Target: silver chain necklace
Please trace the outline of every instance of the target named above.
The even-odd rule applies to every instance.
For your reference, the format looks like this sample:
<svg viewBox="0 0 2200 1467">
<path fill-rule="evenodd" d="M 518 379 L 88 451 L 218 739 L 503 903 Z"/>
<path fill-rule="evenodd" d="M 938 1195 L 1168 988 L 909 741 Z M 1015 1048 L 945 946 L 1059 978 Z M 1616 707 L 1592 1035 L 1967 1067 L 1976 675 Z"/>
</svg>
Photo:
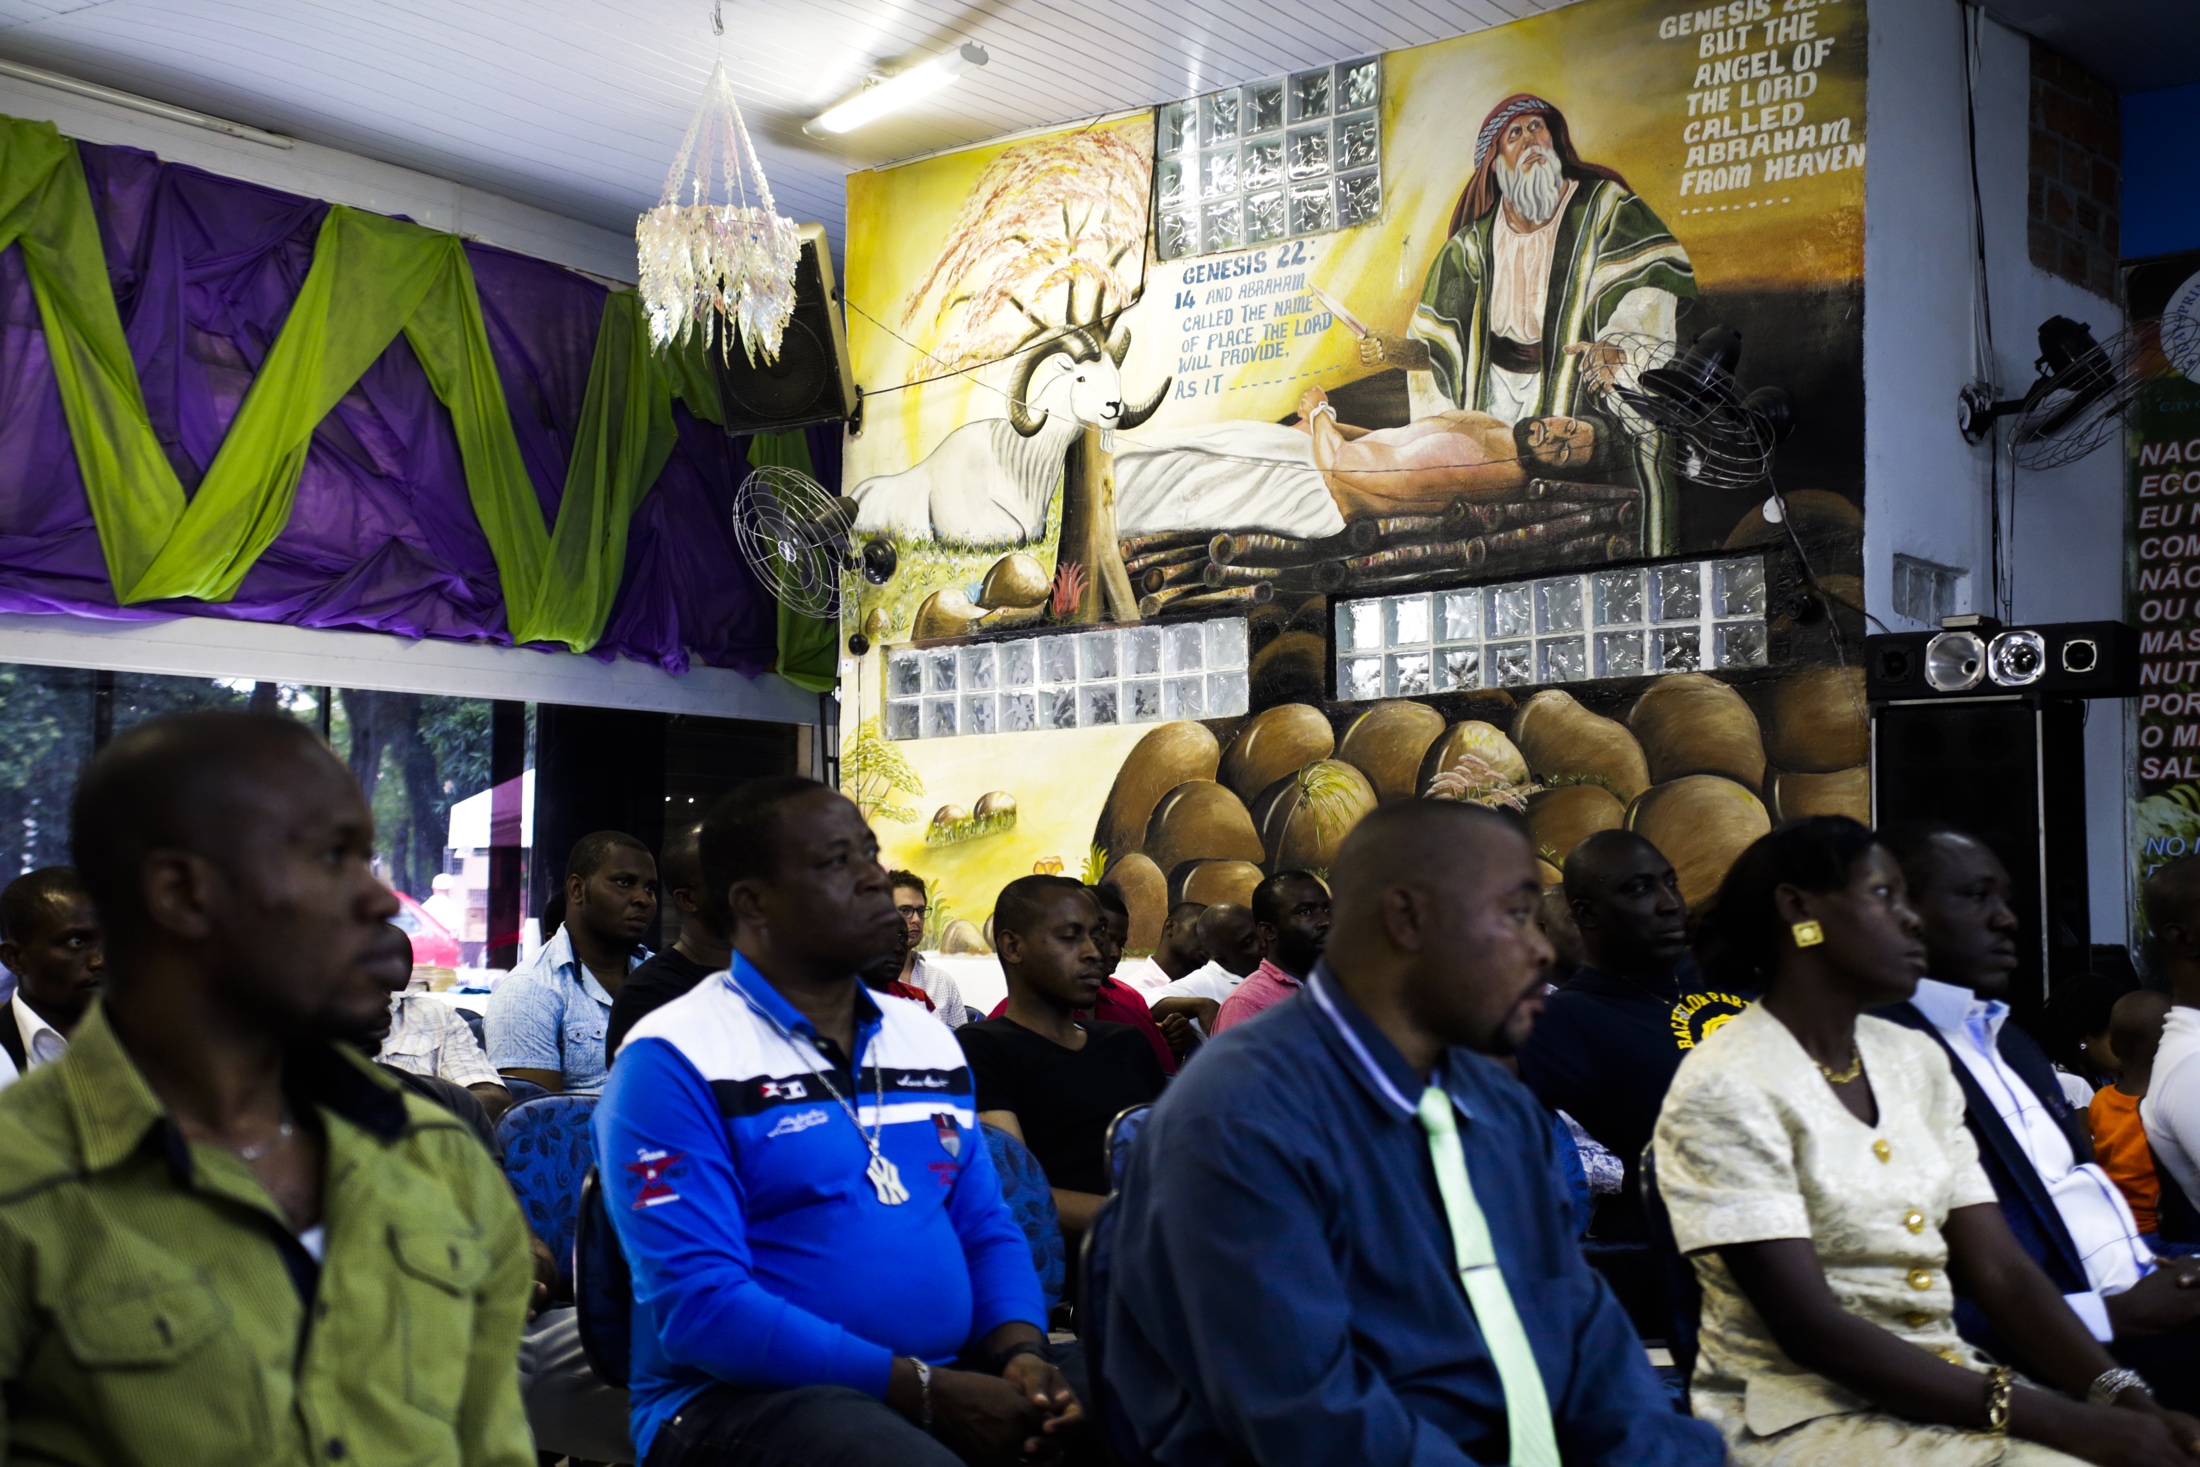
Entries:
<svg viewBox="0 0 2200 1467">
<path fill-rule="evenodd" d="M 825 1071 L 814 1070 L 807 1072 L 821 1083 L 848 1118 L 865 1144 L 870 1158 L 864 1173 L 883 1205 L 896 1206 L 906 1202 L 910 1196 L 895 1164 L 883 1154 L 880 1144 L 883 1127 L 883 1067 L 873 1065 L 876 1086 L 874 1127 L 868 1133 L 864 1130 L 857 1110 L 831 1080 L 829 1059 Z M 800 1043 L 781 1021 L 750 996 L 728 971 L 725 981 L 755 1013 L 766 1020 L 789 1045 L 802 1052 Z M 856 1066 L 856 1057 L 851 1055 L 851 1063 L 860 1084 L 860 1067 Z"/>
<path fill-rule="evenodd" d="M 248 1164 L 256 1162 L 294 1134 L 295 1126 L 289 1107 L 285 1104 L 276 1135 L 266 1141 L 254 1145 L 231 1148 L 234 1154 Z"/>
</svg>

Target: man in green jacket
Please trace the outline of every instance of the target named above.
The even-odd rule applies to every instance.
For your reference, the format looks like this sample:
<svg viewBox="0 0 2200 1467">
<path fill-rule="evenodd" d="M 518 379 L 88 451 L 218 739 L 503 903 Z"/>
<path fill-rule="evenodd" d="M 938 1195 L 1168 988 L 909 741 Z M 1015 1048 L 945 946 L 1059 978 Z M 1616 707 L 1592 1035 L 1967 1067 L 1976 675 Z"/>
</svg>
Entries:
<svg viewBox="0 0 2200 1467">
<path fill-rule="evenodd" d="M 401 1090 L 335 1041 L 387 1006 L 390 948 L 380 939 L 398 902 L 373 874 L 373 819 L 350 774 L 306 726 L 277 716 L 204 712 L 147 723 L 119 737 L 87 767 L 71 812 L 74 856 L 105 931 L 107 990 L 61 1057 L 0 1094 L 0 1457 L 105 1467 L 336 1463 L 533 1467 L 514 1363 L 532 1282 L 526 1227 L 497 1166 L 456 1117 Z"/>
</svg>

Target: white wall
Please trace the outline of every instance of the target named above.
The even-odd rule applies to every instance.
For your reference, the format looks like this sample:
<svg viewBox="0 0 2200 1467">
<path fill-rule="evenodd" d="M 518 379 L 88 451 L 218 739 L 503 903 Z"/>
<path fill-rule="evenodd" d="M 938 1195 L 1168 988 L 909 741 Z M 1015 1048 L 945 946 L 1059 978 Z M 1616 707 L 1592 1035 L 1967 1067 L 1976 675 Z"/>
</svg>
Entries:
<svg viewBox="0 0 2200 1467">
<path fill-rule="evenodd" d="M 225 176 L 385 214 L 402 215 L 429 228 L 457 234 L 621 282 L 632 282 L 637 274 L 634 238 L 432 176 L 298 140 L 285 149 L 234 137 L 12 77 L 0 76 L 0 113 L 27 120 L 53 122 L 66 135 L 90 142 L 136 147 Z"/>
<path fill-rule="evenodd" d="M 1965 445 L 1955 425 L 1956 392 L 1976 375 L 1973 251 L 1960 7 L 1907 0 L 1878 0 L 1871 12 L 1866 238 L 1866 587 L 1869 609 L 1892 628 L 1891 565 L 1897 551 L 1970 569 L 1971 609 L 1990 610 L 1988 448 Z M 1977 98 L 1978 162 L 1998 385 L 2002 396 L 2019 396 L 2034 377 L 2038 324 L 2055 313 L 2086 321 L 2102 336 L 2123 324 L 2116 306 L 2031 265 L 2026 240 L 2029 134 L 2029 41 L 1988 20 L 1981 25 Z M 2013 551 L 2015 619 L 2035 622 L 2114 618 L 2122 614 L 2123 517 L 2121 448 L 2113 444 L 2062 470 L 2018 475 Z M 2096 704 L 2086 734 L 2087 843 L 2094 942 L 2125 941 L 2129 908 L 2125 831 L 2130 750 L 2121 704 Z"/>
</svg>

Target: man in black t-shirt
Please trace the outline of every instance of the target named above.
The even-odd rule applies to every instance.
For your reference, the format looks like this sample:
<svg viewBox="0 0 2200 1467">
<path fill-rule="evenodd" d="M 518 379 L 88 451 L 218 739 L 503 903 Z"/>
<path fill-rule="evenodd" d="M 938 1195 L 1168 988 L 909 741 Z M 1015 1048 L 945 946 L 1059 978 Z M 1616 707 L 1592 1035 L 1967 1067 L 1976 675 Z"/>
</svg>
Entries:
<svg viewBox="0 0 2200 1467">
<path fill-rule="evenodd" d="M 1644 1236 L 1637 1172 L 1667 1090 L 1684 1054 L 1743 1008 L 1756 995 L 1709 991 L 1688 950 L 1687 909 L 1674 868 L 1650 842 L 1632 832 L 1606 829 L 1575 845 L 1565 861 L 1564 886 L 1587 961 L 1547 1001 L 1519 1058 L 1520 1077 L 1547 1107 L 1566 1112 L 1625 1165 L 1623 1190 L 1597 1212 L 1596 1233 L 1607 1239 L 1635 1239 Z"/>
<path fill-rule="evenodd" d="M 1157 1099 L 1166 1078 L 1146 1035 L 1131 1025 L 1076 1019 L 1074 1012 L 1093 1008 L 1107 967 L 1098 933 L 1103 917 L 1090 891 L 1065 877 L 1034 875 L 1010 883 L 998 897 L 993 919 L 996 948 L 1010 993 L 1003 1015 L 956 1030 L 974 1076 L 979 1119 L 1014 1133 L 1030 1148 L 1050 1181 L 1065 1235 L 1074 1246 L 1109 1191 L 1104 1139 L 1110 1122 L 1122 1109 Z"/>
<path fill-rule="evenodd" d="M 627 978 L 614 999 L 606 1033 L 606 1062 L 613 1060 L 627 1032 L 646 1014 L 686 994 L 706 977 L 729 966 L 733 926 L 721 895 L 712 893 L 701 873 L 698 824 L 675 833 L 661 855 L 661 879 L 680 918 L 679 936 L 675 943 L 636 968 Z"/>
</svg>

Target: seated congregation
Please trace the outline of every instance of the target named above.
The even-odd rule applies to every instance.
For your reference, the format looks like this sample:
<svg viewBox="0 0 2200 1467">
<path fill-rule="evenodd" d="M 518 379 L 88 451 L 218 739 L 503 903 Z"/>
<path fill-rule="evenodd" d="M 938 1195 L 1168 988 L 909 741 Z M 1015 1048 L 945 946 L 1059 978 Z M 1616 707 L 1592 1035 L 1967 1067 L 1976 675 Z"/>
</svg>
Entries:
<svg viewBox="0 0 2200 1467">
<path fill-rule="evenodd" d="M 2200 1456 L 2200 1226 L 2200 859 L 2169 864 L 2146 885 L 2162 989 L 2103 994 L 2082 1032 L 2100 1089 L 2061 1070 L 2008 1013 L 2016 930 L 2007 875 L 1984 844 L 1942 825 L 1875 831 L 1834 816 L 1783 825 L 1740 855 L 1709 910 L 1691 914 L 1667 858 L 1639 836 L 1607 831 L 1575 847 L 1552 894 L 1517 819 L 1470 803 L 1407 799 L 1375 808 L 1345 838 L 1328 873 L 1273 873 L 1247 903 L 1171 909 L 1148 991 L 1118 974 L 1130 922 L 1119 892 L 1042 874 L 1008 884 L 991 912 L 1007 1000 L 985 1018 L 923 953 L 924 879 L 887 869 L 856 806 L 809 779 L 749 782 L 657 851 L 612 831 L 576 843 L 558 932 L 493 994 L 482 1033 L 417 992 L 356 783 L 308 728 L 275 716 L 194 713 L 135 726 L 93 759 L 71 812 L 75 866 L 29 873 L 0 892 L 0 959 L 13 974 L 0 1109 L 0 1362 L 8 1452 L 40 1463 L 645 1463 L 660 1467 L 889 1467 L 1058 1461 L 1204 1467 L 1376 1464 L 2174 1463 Z M 675 942 L 644 951 L 660 902 L 680 915 Z"/>
</svg>

